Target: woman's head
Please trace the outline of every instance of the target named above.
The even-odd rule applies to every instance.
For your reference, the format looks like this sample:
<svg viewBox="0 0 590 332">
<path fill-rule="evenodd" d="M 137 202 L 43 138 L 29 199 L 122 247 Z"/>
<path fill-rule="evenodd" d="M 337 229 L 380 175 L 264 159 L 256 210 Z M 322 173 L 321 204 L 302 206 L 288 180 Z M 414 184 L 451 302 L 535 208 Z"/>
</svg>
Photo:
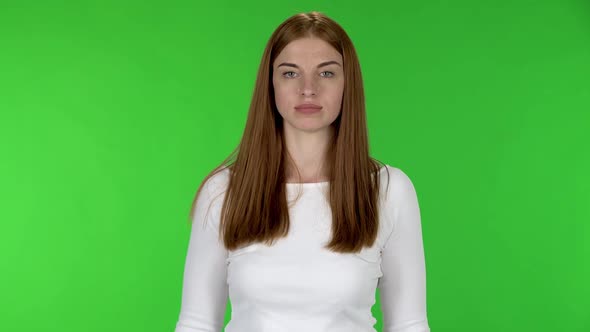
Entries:
<svg viewBox="0 0 590 332">
<path fill-rule="evenodd" d="M 292 41 L 285 46 L 272 63 L 272 86 L 275 108 L 282 118 L 285 135 L 295 135 L 297 131 L 308 132 L 326 131 L 328 136 L 331 132 L 331 125 L 340 114 L 341 108 L 344 84 L 344 72 L 342 55 L 332 46 L 321 38 L 313 37 L 304 37 Z M 316 105 L 318 109 L 313 108 L 309 109 L 304 108 L 305 105 Z"/>
<path fill-rule="evenodd" d="M 255 93 L 267 94 L 274 122 L 278 124 L 276 130 L 300 130 L 305 131 L 328 130 L 330 125 L 336 130 L 335 134 L 339 134 L 340 126 L 351 127 L 351 123 L 361 121 L 365 117 L 364 100 L 364 93 L 359 62 L 352 42 L 344 30 L 338 23 L 318 11 L 293 15 L 279 25 L 269 39 L 261 61 Z M 323 107 L 318 113 L 308 115 L 297 112 L 294 107 L 304 103 L 311 103 Z M 331 63 L 322 68 L 317 66 L 327 62 Z"/>
<path fill-rule="evenodd" d="M 213 175 L 228 167 L 230 175 L 222 210 L 220 228 L 226 248 L 233 249 L 244 243 L 255 241 L 271 243 L 278 238 L 287 236 L 289 228 L 289 216 L 286 196 L 285 179 L 290 157 L 285 145 L 285 136 L 298 131 L 325 133 L 328 141 L 324 164 L 329 183 L 329 199 L 335 232 L 327 248 L 342 252 L 358 251 L 364 245 L 372 245 L 377 233 L 377 200 L 379 192 L 379 178 L 380 164 L 370 156 L 366 123 L 364 90 L 359 62 L 352 42 L 340 25 L 322 13 L 312 12 L 293 15 L 278 26 L 271 36 L 263 53 L 243 135 L 239 146 L 212 172 L 204 179 L 203 184 Z M 317 113 L 305 115 L 294 108 L 306 102 L 323 107 Z M 199 193 L 201 185 L 193 203 L 193 207 Z"/>
</svg>

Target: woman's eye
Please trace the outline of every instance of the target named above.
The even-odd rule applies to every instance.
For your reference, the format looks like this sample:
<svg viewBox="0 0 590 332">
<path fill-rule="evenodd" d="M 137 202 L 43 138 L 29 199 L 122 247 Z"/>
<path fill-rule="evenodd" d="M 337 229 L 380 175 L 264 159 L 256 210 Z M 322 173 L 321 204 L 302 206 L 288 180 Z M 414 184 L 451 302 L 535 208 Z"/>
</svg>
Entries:
<svg viewBox="0 0 590 332">
<path fill-rule="evenodd" d="M 283 76 L 289 78 L 295 77 L 294 76 L 296 73 L 292 71 L 287 71 L 289 72 L 285 72 L 284 71 Z M 329 71 L 325 71 L 321 73 L 322 75 L 324 77 L 332 77 L 334 76 L 334 72 Z M 322 74 L 327 74 L 325 75 Z"/>
</svg>

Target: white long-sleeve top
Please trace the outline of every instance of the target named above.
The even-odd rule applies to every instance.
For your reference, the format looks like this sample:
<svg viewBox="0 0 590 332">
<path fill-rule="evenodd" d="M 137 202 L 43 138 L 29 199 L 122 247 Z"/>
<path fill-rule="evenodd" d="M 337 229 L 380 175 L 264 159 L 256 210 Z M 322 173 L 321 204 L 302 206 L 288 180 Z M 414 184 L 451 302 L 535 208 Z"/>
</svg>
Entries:
<svg viewBox="0 0 590 332">
<path fill-rule="evenodd" d="M 286 184 L 289 203 L 290 225 L 288 237 L 281 239 L 272 246 L 256 243 L 231 251 L 226 250 L 219 236 L 220 211 L 229 178 L 229 170 L 225 170 L 210 178 L 204 185 L 195 207 L 184 271 L 181 309 L 175 332 L 222 332 L 228 295 L 232 306 L 231 318 L 225 332 L 374 332 L 375 319 L 370 311 L 375 302 L 375 291 L 379 288 L 384 332 L 429 332 L 426 309 L 426 273 L 419 206 L 415 189 L 409 177 L 398 168 L 387 165 L 381 168 L 380 226 L 376 242 L 371 248 L 365 248 L 359 253 L 335 253 L 323 248 L 331 236 L 331 210 L 326 196 L 329 182 Z M 390 173 L 390 182 L 387 188 L 387 169 Z"/>
</svg>

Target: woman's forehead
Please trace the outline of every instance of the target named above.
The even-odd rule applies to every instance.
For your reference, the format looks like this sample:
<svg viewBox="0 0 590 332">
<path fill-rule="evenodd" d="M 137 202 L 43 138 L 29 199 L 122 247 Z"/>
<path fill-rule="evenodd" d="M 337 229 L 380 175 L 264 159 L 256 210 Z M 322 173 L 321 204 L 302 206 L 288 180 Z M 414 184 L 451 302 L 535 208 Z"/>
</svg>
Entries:
<svg viewBox="0 0 590 332">
<path fill-rule="evenodd" d="M 309 65 L 307 66 L 313 65 L 314 66 L 320 63 L 332 60 L 337 61 L 341 63 L 342 58 L 339 52 L 328 43 L 321 39 L 317 38 L 301 38 L 303 39 L 298 39 L 291 42 L 281 51 L 275 60 L 275 65 L 284 62 L 294 63 L 302 66 Z"/>
</svg>

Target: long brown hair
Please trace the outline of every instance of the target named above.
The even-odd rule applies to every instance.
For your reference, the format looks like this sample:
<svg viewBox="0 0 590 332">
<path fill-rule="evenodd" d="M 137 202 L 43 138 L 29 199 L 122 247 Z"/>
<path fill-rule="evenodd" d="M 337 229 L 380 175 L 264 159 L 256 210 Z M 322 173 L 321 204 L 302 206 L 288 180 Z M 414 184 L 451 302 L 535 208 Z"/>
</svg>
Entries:
<svg viewBox="0 0 590 332">
<path fill-rule="evenodd" d="M 324 247 L 335 252 L 358 252 L 365 246 L 372 246 L 376 239 L 379 227 L 378 207 L 380 184 L 379 176 L 382 163 L 370 157 L 366 121 L 364 92 L 359 61 L 351 40 L 340 25 L 325 15 L 315 12 L 294 14 L 277 27 L 267 44 L 262 57 L 243 135 L 239 145 L 224 161 L 205 177 L 195 196 L 189 217 L 191 222 L 197 198 L 204 184 L 214 175 L 228 168 L 230 175 L 220 215 L 219 231 L 227 250 L 234 250 L 244 244 L 255 242 L 264 242 L 270 245 L 279 238 L 287 236 L 289 229 L 289 219 L 285 181 L 286 162 L 291 160 L 285 145 L 283 135 L 283 120 L 275 105 L 272 81 L 272 64 L 277 56 L 288 43 L 303 37 L 315 37 L 324 40 L 337 50 L 343 56 L 344 84 L 342 107 L 339 115 L 332 125 L 335 129 L 325 162 L 329 179 L 329 201 L 332 213 L 332 240 Z"/>
</svg>

